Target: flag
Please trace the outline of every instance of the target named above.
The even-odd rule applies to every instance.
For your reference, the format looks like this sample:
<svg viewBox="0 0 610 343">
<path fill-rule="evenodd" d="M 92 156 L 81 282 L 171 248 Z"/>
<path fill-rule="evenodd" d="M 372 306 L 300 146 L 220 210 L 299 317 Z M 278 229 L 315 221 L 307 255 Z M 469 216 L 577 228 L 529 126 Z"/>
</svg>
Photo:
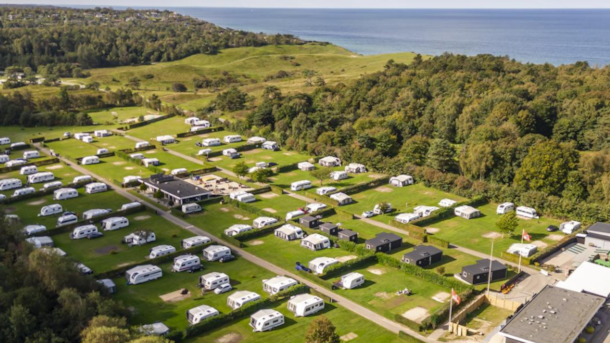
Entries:
<svg viewBox="0 0 610 343">
<path fill-rule="evenodd" d="M 451 296 L 453 301 L 458 305 L 461 303 L 461 299 L 457 293 L 456 293 L 453 288 L 451 291 Z"/>
<path fill-rule="evenodd" d="M 531 241 L 531 237 L 532 239 L 531 234 L 530 236 L 527 232 L 523 231 L 523 240 L 527 241 Z"/>
</svg>

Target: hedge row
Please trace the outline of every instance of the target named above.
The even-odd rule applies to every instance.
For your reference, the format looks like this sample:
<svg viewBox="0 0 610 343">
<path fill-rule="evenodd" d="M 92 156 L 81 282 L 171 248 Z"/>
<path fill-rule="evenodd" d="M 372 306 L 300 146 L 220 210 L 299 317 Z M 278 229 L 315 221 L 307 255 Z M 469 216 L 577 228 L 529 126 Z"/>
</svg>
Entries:
<svg viewBox="0 0 610 343">
<path fill-rule="evenodd" d="M 427 242 L 433 245 L 443 248 L 447 249 L 450 248 L 450 242 L 447 241 L 436 237 L 434 236 L 429 236 L 431 235 L 427 236 Z"/>
<path fill-rule="evenodd" d="M 564 238 L 553 245 L 545 248 L 539 251 L 533 255 L 528 258 L 533 262 L 538 262 L 544 259 L 560 250 L 568 245 L 576 242 L 576 235 L 583 232 L 585 229 L 584 227 L 569 235 L 564 237 Z"/>
<path fill-rule="evenodd" d="M 367 255 L 360 256 L 354 259 L 330 266 L 326 268 L 324 274 L 319 277 L 326 280 L 328 279 L 337 277 L 342 275 L 348 272 L 366 265 L 377 262 L 377 256 L 372 252 Z"/>
<path fill-rule="evenodd" d="M 337 201 L 326 196 L 319 195 L 314 192 L 310 191 L 303 191 L 304 195 L 309 198 L 312 199 L 317 202 L 323 203 L 330 206 L 334 207 L 338 207 L 339 205 Z"/>
<path fill-rule="evenodd" d="M 43 166 L 58 163 L 60 162 L 59 159 L 54 157 L 54 158 L 31 162 L 25 163 L 27 164 L 17 166 L 0 168 L 0 173 L 6 173 L 19 170 L 23 167 L 28 166 Z"/>
<path fill-rule="evenodd" d="M 16 197 L 8 197 L 0 200 L 0 204 L 6 205 L 25 200 L 44 196 L 49 195 L 54 193 L 57 188 L 51 189 L 41 189 L 33 193 L 23 195 Z M 90 181 L 78 183 L 72 183 L 62 186 L 65 188 L 80 188 L 89 183 L 94 181 Z"/>
<path fill-rule="evenodd" d="M 161 116 L 153 119 L 138 123 L 128 125 L 127 128 L 128 130 L 140 127 L 156 122 L 169 118 L 173 117 L 176 115 L 174 114 L 166 114 L 168 115 Z"/>
<path fill-rule="evenodd" d="M 213 132 L 224 131 L 224 127 L 220 127 L 216 126 L 218 127 L 211 127 L 191 132 L 192 131 L 182 133 L 178 133 L 176 136 L 177 138 L 181 138 L 193 136 L 197 135 L 210 133 Z"/>
<path fill-rule="evenodd" d="M 129 154 L 145 151 L 151 150 L 155 150 L 157 146 L 153 145 L 143 147 L 139 148 L 124 149 L 118 150 L 117 154 L 117 156 L 120 151 L 120 153 Z"/>
<path fill-rule="evenodd" d="M 426 230 L 424 228 L 410 224 L 411 223 L 402 223 L 393 219 L 390 221 L 390 225 L 404 230 L 410 233 L 416 233 L 422 235 L 426 234 Z"/>
<path fill-rule="evenodd" d="M 277 194 L 282 195 L 284 194 L 284 190 L 280 187 L 274 185 L 270 185 L 271 190 L 272 192 Z"/>
<path fill-rule="evenodd" d="M 35 137 L 30 139 L 30 143 L 35 143 L 44 142 L 45 140 L 45 138 L 43 137 Z"/>
<path fill-rule="evenodd" d="M 359 256 L 366 256 L 370 254 L 372 250 L 366 249 L 366 248 L 364 244 L 359 244 L 346 240 L 338 240 L 337 243 L 341 249 L 346 251 L 349 252 L 355 253 Z"/>
<path fill-rule="evenodd" d="M 11 151 L 17 151 L 21 150 L 30 149 L 31 147 L 31 145 L 26 143 L 27 144 L 17 146 L 15 147 L 10 148 Z"/>
<path fill-rule="evenodd" d="M 417 332 L 419 331 L 423 331 L 423 329 L 422 325 L 416 322 L 406 318 L 403 315 L 399 314 L 395 314 L 393 319 L 394 321 L 404 325 Z M 398 333 L 400 337 L 400 334 L 402 331 Z"/>
<path fill-rule="evenodd" d="M 276 172 L 279 173 L 284 173 L 291 172 L 298 169 L 298 163 L 292 163 L 294 164 L 284 165 L 276 167 Z"/>
<path fill-rule="evenodd" d="M 43 146 L 46 146 L 46 142 L 47 143 L 53 142 L 60 141 L 63 139 L 60 137 L 58 138 L 50 139 L 46 140 L 45 138 Z"/>
<path fill-rule="evenodd" d="M 220 235 L 222 239 L 233 245 L 241 248 L 243 247 L 243 243 L 232 236 L 226 235 L 224 232 Z"/>
<path fill-rule="evenodd" d="M 216 166 L 206 164 L 205 162 L 204 164 L 204 168 L 198 169 L 197 170 L 189 171 L 189 174 L 194 175 L 201 175 L 215 172 L 218 170 Z"/>
<path fill-rule="evenodd" d="M 266 227 L 259 229 L 253 229 L 249 231 L 233 236 L 233 238 L 241 242 L 247 241 L 256 238 L 268 235 L 273 233 L 277 228 L 281 227 L 285 223 L 278 223 L 278 224 Z"/>
<path fill-rule="evenodd" d="M 254 195 L 259 194 L 270 192 L 272 190 L 270 186 L 266 186 L 258 188 L 249 191 L 247 192 Z"/>
<path fill-rule="evenodd" d="M 226 203 L 227 203 L 235 207 L 256 215 L 261 216 L 271 217 L 277 219 L 278 221 L 282 221 L 281 217 L 272 215 L 268 212 L 249 204 L 240 202 L 236 200 L 230 199 L 229 197 L 225 197 L 224 199 Z"/>
<path fill-rule="evenodd" d="M 389 183 L 390 176 L 384 176 L 384 177 L 372 180 L 367 182 L 361 183 L 343 188 L 332 193 L 337 193 L 341 192 L 349 195 L 359 193 L 369 189 L 378 187 Z"/>
</svg>

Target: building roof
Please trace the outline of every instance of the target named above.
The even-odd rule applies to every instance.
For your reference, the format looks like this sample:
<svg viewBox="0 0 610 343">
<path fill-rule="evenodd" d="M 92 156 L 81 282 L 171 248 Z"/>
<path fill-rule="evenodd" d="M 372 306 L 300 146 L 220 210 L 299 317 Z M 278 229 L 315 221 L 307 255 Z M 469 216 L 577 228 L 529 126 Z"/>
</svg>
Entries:
<svg viewBox="0 0 610 343">
<path fill-rule="evenodd" d="M 565 281 L 557 283 L 557 287 L 559 287 L 577 292 L 582 292 L 592 294 L 606 298 L 610 296 L 610 268 L 589 262 L 583 262 Z"/>
<path fill-rule="evenodd" d="M 300 220 L 310 222 L 317 220 L 318 219 L 312 216 L 306 215 L 308 216 L 304 216 L 300 218 Z"/>
<path fill-rule="evenodd" d="M 519 311 L 514 316 L 501 331 L 502 335 L 524 342 L 547 343 L 571 343 L 575 341 L 587 324 L 605 302 L 605 298 L 587 294 L 575 292 L 557 287 L 547 286 Z"/>
<path fill-rule="evenodd" d="M 140 181 L 158 188 L 165 193 L 181 199 L 190 198 L 200 196 L 206 196 L 211 193 L 205 189 L 182 180 L 171 176 L 161 174 L 157 174 Z"/>
<path fill-rule="evenodd" d="M 382 232 L 382 233 L 377 234 L 377 236 L 373 238 L 366 241 L 366 244 L 378 246 L 379 245 L 385 244 L 394 241 L 402 241 L 401 237 L 395 234 L 391 233 Z"/>
<path fill-rule="evenodd" d="M 488 259 L 482 259 L 477 261 L 477 263 L 472 265 L 464 266 L 462 270 L 474 274 L 487 273 L 489 272 L 490 260 Z M 506 269 L 506 266 L 494 259 L 491 266 L 493 272 L 501 270 Z"/>
<path fill-rule="evenodd" d="M 341 235 L 349 237 L 356 235 L 357 235 L 357 233 L 351 230 L 347 229 L 342 229 L 344 230 L 339 231 L 338 235 Z"/>
<path fill-rule="evenodd" d="M 417 260 L 431 256 L 440 253 L 442 254 L 442 250 L 439 249 L 435 247 L 428 245 L 420 245 L 415 247 L 413 251 L 404 255 L 404 257 L 406 257 L 413 260 Z"/>
<path fill-rule="evenodd" d="M 610 224 L 608 223 L 597 222 L 589 227 L 588 229 L 587 227 L 587 232 L 593 232 L 603 234 L 610 234 Z"/>
<path fill-rule="evenodd" d="M 331 230 L 339 227 L 335 224 L 331 223 L 324 223 L 319 226 L 319 229 L 322 229 Z"/>
</svg>

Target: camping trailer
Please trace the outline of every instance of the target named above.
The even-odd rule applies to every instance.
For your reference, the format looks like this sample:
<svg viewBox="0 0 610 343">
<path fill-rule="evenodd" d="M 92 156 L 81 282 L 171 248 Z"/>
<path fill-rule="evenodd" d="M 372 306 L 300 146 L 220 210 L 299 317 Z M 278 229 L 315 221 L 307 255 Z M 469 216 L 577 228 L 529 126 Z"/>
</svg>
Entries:
<svg viewBox="0 0 610 343">
<path fill-rule="evenodd" d="M 297 164 L 297 168 L 302 171 L 311 171 L 315 170 L 315 165 L 309 162 L 305 161 L 306 162 L 301 162 Z"/>
<path fill-rule="evenodd" d="M 298 284 L 298 282 L 291 278 L 283 276 L 277 276 L 270 279 L 263 280 L 263 290 L 271 295 L 277 294 L 278 293 L 289 288 Z"/>
<path fill-rule="evenodd" d="M 93 142 L 93 138 L 89 135 L 82 137 L 82 141 L 86 143 L 91 143 Z"/>
<path fill-rule="evenodd" d="M 212 151 L 212 149 L 208 149 L 210 148 L 206 149 L 202 149 L 197 152 L 197 156 L 209 155 Z"/>
<path fill-rule="evenodd" d="M 232 143 L 241 142 L 242 140 L 241 136 L 237 135 L 226 135 L 228 136 L 224 136 L 223 141 L 228 144 Z"/>
<path fill-rule="evenodd" d="M 185 124 L 193 126 L 195 122 L 199 120 L 199 118 L 197 117 L 189 117 L 184 120 L 184 122 Z"/>
<path fill-rule="evenodd" d="M 346 179 L 349 177 L 348 173 L 344 171 L 334 171 L 330 173 L 330 179 L 335 180 L 333 181 L 338 181 Z"/>
<path fill-rule="evenodd" d="M 265 141 L 261 146 L 261 148 L 265 150 L 276 151 L 280 150 L 280 148 L 277 142 L 273 141 Z"/>
<path fill-rule="evenodd" d="M 179 168 L 171 170 L 170 174 L 175 176 L 184 174 L 188 174 L 188 172 L 187 168 Z"/>
<path fill-rule="evenodd" d="M 85 188 L 86 193 L 91 194 L 100 193 L 98 192 L 103 192 L 107 191 L 107 185 L 103 183 L 99 182 L 95 182 L 86 185 Z"/>
<path fill-rule="evenodd" d="M 158 136 L 156 137 L 156 141 L 162 144 L 162 145 L 175 143 L 175 139 L 173 136 L 169 135 L 161 135 L 163 136 Z"/>
<path fill-rule="evenodd" d="M 128 210 L 129 209 L 139 207 L 143 205 L 139 202 L 131 202 L 129 203 L 123 204 L 120 209 L 122 211 Z"/>
<path fill-rule="evenodd" d="M 63 185 L 64 184 L 60 181 L 52 181 L 54 182 L 45 183 L 42 188 L 45 190 L 51 189 L 54 188 L 62 187 Z"/>
<path fill-rule="evenodd" d="M 248 291 L 237 291 L 227 297 L 227 304 L 230 308 L 234 310 L 240 308 L 246 304 L 252 302 L 262 299 L 260 295 L 254 292 Z"/>
<path fill-rule="evenodd" d="M 192 122 L 192 124 L 191 125 L 195 127 L 206 128 L 212 127 L 209 121 L 201 119 L 197 119 L 196 121 Z"/>
<path fill-rule="evenodd" d="M 309 262 L 308 266 L 312 270 L 314 274 L 318 275 L 323 274 L 325 269 L 330 266 L 332 265 L 339 264 L 339 261 L 333 258 L 325 257 L 317 257 L 319 258 L 315 258 Z"/>
<path fill-rule="evenodd" d="M 326 156 L 328 157 L 321 158 L 318 162 L 321 166 L 326 167 L 337 167 L 341 165 L 341 161 L 339 158 L 330 156 Z"/>
<path fill-rule="evenodd" d="M 234 191 L 236 192 L 232 192 L 229 194 L 229 198 L 233 200 L 237 200 L 238 196 L 245 194 L 249 194 L 245 191 Z"/>
<path fill-rule="evenodd" d="M 285 219 L 287 221 L 297 217 L 305 214 L 305 212 L 301 210 L 294 210 L 296 211 L 291 211 L 286 214 Z"/>
<path fill-rule="evenodd" d="M 216 138 L 207 138 L 202 140 L 202 145 L 208 147 L 214 146 L 218 146 L 222 144 L 220 139 Z"/>
<path fill-rule="evenodd" d="M 190 325 L 194 325 L 199 323 L 203 320 L 219 315 L 221 313 L 216 309 L 207 305 L 201 305 L 194 308 L 189 309 L 186 314 L 187 315 L 187 319 Z"/>
<path fill-rule="evenodd" d="M 56 214 L 63 212 L 63 208 L 62 205 L 58 204 L 53 204 L 45 206 L 42 207 L 38 216 L 48 216 Z"/>
<path fill-rule="evenodd" d="M 259 217 L 253 220 L 253 227 L 259 229 L 263 228 L 264 227 L 271 226 L 277 223 L 279 221 L 275 218 L 269 217 Z"/>
<path fill-rule="evenodd" d="M 101 227 L 103 231 L 112 231 L 120 229 L 129 226 L 129 220 L 125 217 L 110 217 L 112 218 L 108 218 L 101 221 Z"/>
<path fill-rule="evenodd" d="M 23 187 L 25 188 L 16 189 L 13 194 L 12 197 L 17 197 L 29 194 L 32 194 L 36 192 L 36 189 L 32 187 Z"/>
<path fill-rule="evenodd" d="M 236 200 L 243 203 L 248 203 L 255 202 L 256 200 L 255 196 L 253 194 L 249 193 L 245 193 L 238 195 L 236 199 L 234 200 Z"/>
<path fill-rule="evenodd" d="M 140 246 L 145 244 L 148 243 L 156 241 L 156 236 L 154 232 L 150 232 L 144 237 L 145 232 L 136 232 L 128 235 L 124 237 L 123 242 L 127 244 L 129 246 Z"/>
<path fill-rule="evenodd" d="M 227 274 L 216 272 L 206 274 L 199 276 L 199 286 L 207 290 L 213 290 L 226 283 L 230 283 L 230 280 Z"/>
<path fill-rule="evenodd" d="M 315 233 L 310 235 L 306 237 L 301 240 L 301 246 L 314 251 L 330 248 L 331 244 L 330 239 L 320 234 Z"/>
<path fill-rule="evenodd" d="M 514 243 L 508 248 L 507 253 L 511 254 L 520 255 L 523 257 L 529 257 L 533 255 L 537 252 L 537 246 L 533 244 L 528 244 Z"/>
<path fill-rule="evenodd" d="M 564 222 L 560 224 L 560 229 L 563 233 L 567 234 L 571 234 L 581 228 L 581 222 L 575 221 L 567 221 L 569 222 Z"/>
<path fill-rule="evenodd" d="M 13 167 L 23 165 L 27 163 L 27 161 L 23 160 L 10 160 L 12 161 L 8 161 L 5 163 L 5 167 Z"/>
<path fill-rule="evenodd" d="M 157 258 L 166 255 L 176 252 L 176 248 L 170 245 L 162 245 L 151 248 L 150 251 L 148 258 L 151 259 Z"/>
<path fill-rule="evenodd" d="M 109 293 L 112 294 L 116 293 L 116 286 L 112 279 L 103 279 L 99 280 L 96 280 L 96 283 L 97 282 L 106 288 Z"/>
<path fill-rule="evenodd" d="M 54 180 L 55 178 L 54 174 L 51 172 L 39 172 L 34 174 L 28 175 L 28 183 L 31 184 L 45 182 Z"/>
<path fill-rule="evenodd" d="M 83 212 L 82 217 L 83 220 L 87 220 L 95 218 L 112 212 L 112 209 L 92 209 Z"/>
<path fill-rule="evenodd" d="M 360 173 L 366 173 L 367 171 L 366 166 L 362 164 L 356 163 L 349 163 L 345 168 L 345 170 L 346 172 L 355 174 Z"/>
<path fill-rule="evenodd" d="M 339 206 L 351 204 L 353 201 L 353 199 L 348 195 L 344 193 L 340 192 L 339 193 L 335 193 L 330 195 L 330 198 L 336 201 L 338 201 L 337 202 Z"/>
<path fill-rule="evenodd" d="M 10 157 L 8 155 L 4 154 L 0 154 L 0 163 L 5 163 L 9 161 L 10 159 Z"/>
<path fill-rule="evenodd" d="M 439 210 L 439 208 L 434 206 L 429 206 L 422 205 L 414 207 L 414 213 L 419 215 L 421 217 L 426 217 L 430 216 L 433 212 Z"/>
<path fill-rule="evenodd" d="M 222 150 L 222 154 L 229 157 L 233 156 L 237 154 L 239 154 L 237 150 L 233 148 L 230 148 Z"/>
<path fill-rule="evenodd" d="M 138 160 L 146 158 L 145 157 L 145 155 L 141 153 L 132 153 L 134 154 L 130 154 L 129 157 L 133 159 L 138 159 Z"/>
<path fill-rule="evenodd" d="M 145 158 L 143 159 L 142 160 L 142 165 L 146 167 L 153 166 L 158 166 L 160 162 L 159 161 L 157 158 Z"/>
<path fill-rule="evenodd" d="M 42 225 L 28 225 L 24 227 L 23 232 L 28 236 L 32 235 L 37 233 L 46 231 L 46 226 Z"/>
<path fill-rule="evenodd" d="M 11 178 L 9 179 L 0 180 L 0 191 L 10 190 L 12 189 L 19 188 L 23 186 L 21 179 Z"/>
<path fill-rule="evenodd" d="M 24 142 L 14 142 L 16 143 L 11 143 L 10 148 L 12 149 L 24 146 L 26 146 L 26 143 Z"/>
<path fill-rule="evenodd" d="M 143 142 L 137 142 L 135 145 L 135 149 L 139 149 L 149 147 L 150 145 L 150 143 L 145 141 L 141 141 Z"/>
<path fill-rule="evenodd" d="M 242 233 L 252 230 L 252 226 L 245 224 L 234 224 L 224 231 L 224 233 L 228 236 L 235 236 Z"/>
<path fill-rule="evenodd" d="M 38 158 L 40 157 L 40 153 L 36 150 L 31 150 L 33 151 L 25 151 L 23 154 L 23 158 L 26 159 L 31 159 Z"/>
<path fill-rule="evenodd" d="M 94 225 L 86 225 L 82 226 L 79 226 L 73 229 L 72 233 L 70 234 L 70 238 L 74 240 L 74 239 L 78 239 L 87 238 L 90 234 L 98 232 L 98 228 Z"/>
<path fill-rule="evenodd" d="M 86 165 L 97 164 L 101 161 L 100 160 L 98 156 L 85 156 L 81 161 L 81 165 Z"/>
<path fill-rule="evenodd" d="M 73 188 L 61 188 L 56 190 L 55 190 L 53 194 L 53 200 L 64 200 L 78 197 L 79 194 L 77 190 Z"/>
<path fill-rule="evenodd" d="M 257 136 L 254 136 L 247 139 L 247 144 L 261 144 L 266 142 L 266 138 Z"/>
<path fill-rule="evenodd" d="M 497 207 L 497 214 L 501 215 L 515 210 L 515 208 L 514 203 L 508 202 L 504 202 L 506 203 L 499 204 Z"/>
<path fill-rule="evenodd" d="M 143 178 L 140 176 L 127 176 L 123 177 L 123 184 L 128 184 L 135 183 L 141 180 Z"/>
<path fill-rule="evenodd" d="M 0 145 L 7 145 L 11 143 L 11 142 L 10 138 L 6 137 L 1 137 L 0 140 Z"/>
<path fill-rule="evenodd" d="M 313 186 L 312 185 L 311 181 L 307 180 L 303 180 L 301 181 L 297 181 L 292 183 L 291 186 L 291 191 L 299 191 L 311 188 Z"/>
<path fill-rule="evenodd" d="M 181 209 L 184 214 L 187 214 L 194 213 L 202 211 L 202 207 L 199 204 L 195 203 L 190 203 L 182 205 Z"/>
<path fill-rule="evenodd" d="M 58 218 L 56 226 L 59 227 L 60 227 L 76 223 L 78 222 L 78 218 L 76 215 L 72 214 L 67 214 L 69 215 L 63 215 Z"/>
<path fill-rule="evenodd" d="M 520 206 L 516 208 L 516 212 L 517 216 L 526 218 L 531 219 L 538 219 L 539 217 L 535 209 L 530 207 L 522 206 Z"/>
<path fill-rule="evenodd" d="M 32 165 L 33 166 L 25 166 L 20 169 L 20 174 L 23 175 L 28 175 L 37 173 L 38 171 L 37 167 Z"/>
<path fill-rule="evenodd" d="M 184 239 L 181 241 L 181 245 L 183 249 L 188 249 L 197 246 L 205 244 L 211 242 L 211 239 L 205 236 L 195 236 L 188 238 Z"/>
<path fill-rule="evenodd" d="M 125 275 L 127 280 L 127 285 L 134 285 L 143 283 L 155 280 L 162 277 L 163 273 L 161 268 L 157 266 L 148 264 L 150 265 L 143 265 L 135 267 L 126 271 Z"/>
<path fill-rule="evenodd" d="M 231 251 L 228 247 L 220 245 L 211 245 L 204 249 L 203 250 L 203 258 L 210 262 L 219 260 L 220 259 L 226 256 L 227 256 L 231 255 Z"/>
<path fill-rule="evenodd" d="M 298 227 L 291 224 L 286 224 L 282 226 L 274 231 L 274 235 L 286 241 L 290 241 L 300 239 L 303 237 L 304 233 L 302 229 Z"/>
<path fill-rule="evenodd" d="M 439 203 L 439 206 L 446 208 L 448 208 L 453 206 L 458 203 L 457 202 L 457 201 L 450 199 L 444 198 L 446 199 L 442 199 Z"/>
<path fill-rule="evenodd" d="M 195 255 L 189 254 L 187 255 L 182 255 L 174 258 L 174 263 L 172 266 L 172 272 L 180 272 L 189 271 L 189 272 L 202 269 L 200 258 Z"/>
<path fill-rule="evenodd" d="M 395 176 L 390 178 L 389 183 L 391 185 L 395 187 L 403 187 L 414 184 L 414 180 L 412 176 L 403 174 L 401 175 Z"/>
<path fill-rule="evenodd" d="M 78 176 L 73 179 L 72 183 L 75 184 L 83 183 L 92 181 L 94 179 L 89 175 L 80 175 L 82 176 Z"/>
<path fill-rule="evenodd" d="M 38 249 L 43 248 L 49 248 L 54 246 L 54 243 L 51 237 L 47 236 L 37 236 L 39 237 L 35 237 L 27 238 L 26 241 L 31 244 L 36 248 Z"/>
<path fill-rule="evenodd" d="M 345 290 L 348 289 L 353 289 L 358 287 L 364 284 L 365 280 L 364 276 L 362 274 L 354 272 L 352 272 L 342 276 L 338 286 Z"/>
<path fill-rule="evenodd" d="M 324 309 L 325 305 L 324 301 L 320 297 L 305 293 L 297 295 L 291 297 L 287 304 L 288 310 L 294 313 L 296 317 L 303 317 L 311 315 L 316 313 Z"/>
<path fill-rule="evenodd" d="M 382 212 L 382 206 L 379 205 L 381 204 L 377 204 L 374 206 L 373 213 L 376 215 L 380 215 L 386 213 L 391 213 L 392 211 L 392 206 L 390 203 L 386 203 L 387 205 L 385 212 Z"/>
<path fill-rule="evenodd" d="M 283 314 L 275 310 L 269 309 L 263 309 L 251 315 L 250 320 L 250 325 L 253 329 L 253 332 L 262 332 L 271 330 L 284 324 L 285 320 Z"/>
<path fill-rule="evenodd" d="M 112 135 L 113 134 L 109 131 L 107 130 L 97 130 L 95 131 L 94 132 L 94 136 L 97 137 L 107 137 Z"/>
<path fill-rule="evenodd" d="M 471 219 L 476 218 L 481 216 L 481 212 L 477 209 L 471 206 L 465 205 L 464 206 L 460 206 L 455 208 L 454 210 L 454 214 L 459 217 L 461 217 L 465 219 Z"/>
</svg>

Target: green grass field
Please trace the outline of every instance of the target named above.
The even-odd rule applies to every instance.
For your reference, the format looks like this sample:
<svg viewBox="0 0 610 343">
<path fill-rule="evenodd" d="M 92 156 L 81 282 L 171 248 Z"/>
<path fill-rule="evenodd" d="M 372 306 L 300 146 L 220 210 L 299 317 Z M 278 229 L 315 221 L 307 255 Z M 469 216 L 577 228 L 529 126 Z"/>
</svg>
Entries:
<svg viewBox="0 0 610 343">
<path fill-rule="evenodd" d="M 157 167 L 169 172 L 174 169 L 181 168 L 185 168 L 189 170 L 189 171 L 203 168 L 203 164 L 198 164 L 193 162 L 171 154 L 167 152 L 160 150 L 150 150 L 143 152 L 146 158 L 158 158 L 160 163 Z"/>
<path fill-rule="evenodd" d="M 86 165 L 82 167 L 94 173 L 110 180 L 115 180 L 122 182 L 124 177 L 129 176 L 140 176 L 143 178 L 149 177 L 153 172 L 142 166 L 124 160 L 115 156 L 100 159 L 100 163 L 91 165 Z"/>
<path fill-rule="evenodd" d="M 214 204 L 203 204 L 203 212 L 195 214 L 186 215 L 184 220 L 214 235 L 219 235 L 232 225 L 235 224 L 249 224 L 251 225 L 256 216 L 252 214 L 228 205 L 220 205 L 220 199 L 219 202 Z"/>
<path fill-rule="evenodd" d="M 296 170 L 285 173 L 281 173 L 273 176 L 270 179 L 273 184 L 281 188 L 290 189 L 292 183 L 298 181 L 307 180 L 311 181 L 312 185 L 307 191 L 311 193 L 315 193 L 315 190 L 320 187 L 320 181 L 315 178 L 311 175 L 311 172 L 299 170 Z M 337 181 L 330 179 L 323 180 L 323 186 L 332 186 L 338 189 L 353 185 L 370 181 L 380 176 L 379 174 L 369 173 L 362 173 L 358 174 L 350 174 L 347 179 Z M 331 169 L 334 171 L 343 171 L 345 167 L 336 167 Z M 300 191 L 296 193 L 303 193 Z"/>
<path fill-rule="evenodd" d="M 154 145 L 157 136 L 166 135 L 175 135 L 179 133 L 188 132 L 190 128 L 190 126 L 184 123 L 185 118 L 181 116 L 176 116 L 164 119 L 153 123 L 129 130 L 127 134 L 149 142 Z"/>
<path fill-rule="evenodd" d="M 236 159 L 231 159 L 224 156 L 217 160 L 210 162 L 216 166 L 230 170 L 239 163 L 244 162 L 250 167 L 254 167 L 257 162 L 271 162 L 275 163 L 279 166 L 283 166 L 306 161 L 310 159 L 310 156 L 309 156 L 292 151 L 272 151 L 261 149 L 256 149 L 254 150 L 246 151 L 241 153 L 241 157 Z"/>
<path fill-rule="evenodd" d="M 285 218 L 286 214 L 289 212 L 297 210 L 300 208 L 304 208 L 307 204 L 301 200 L 292 197 L 288 195 L 279 195 L 275 193 L 270 192 L 256 195 L 258 201 L 249 204 L 266 211 L 275 216 L 279 216 L 281 218 Z"/>
<path fill-rule="evenodd" d="M 55 179 L 54 181 L 61 181 L 65 184 L 71 183 L 74 177 L 81 175 L 73 169 L 66 166 L 63 164 L 59 163 L 50 165 L 37 167 L 39 172 L 44 172 L 49 171 L 54 173 Z M 27 175 L 21 175 L 19 170 L 8 173 L 0 174 L 0 179 L 19 178 L 25 186 L 27 179 Z M 0 194 L 6 195 L 7 197 L 13 194 L 15 190 L 9 190 L 7 191 L 0 191 Z M 30 186 L 40 190 L 44 184 L 44 183 L 37 183 Z"/>
<path fill-rule="evenodd" d="M 197 153 L 200 149 L 210 149 L 213 151 L 221 151 L 230 148 L 234 148 L 246 144 L 246 137 L 242 136 L 242 142 L 229 143 L 225 143 L 223 139 L 225 136 L 232 135 L 237 135 L 237 133 L 229 131 L 220 131 L 216 132 L 183 138 L 181 138 L 177 144 L 168 145 L 167 148 L 190 156 Z M 202 140 L 207 138 L 219 138 L 222 144 L 218 146 L 206 147 L 199 147 L 194 144 L 197 142 L 202 142 Z M 227 157 L 223 156 L 210 159 L 210 162 L 219 161 L 226 159 L 231 160 Z"/>
<path fill-rule="evenodd" d="M 136 142 L 127 138 L 123 137 L 119 135 L 115 135 L 101 138 L 96 138 L 93 144 L 97 147 L 109 149 L 111 151 L 122 150 L 127 149 L 131 149 L 135 147 Z"/>
<path fill-rule="evenodd" d="M 92 118 L 94 123 L 99 124 L 120 124 L 121 122 L 129 119 L 138 118 L 141 116 L 152 115 L 158 115 L 159 113 L 150 109 L 143 107 L 114 107 L 116 108 L 101 109 L 88 112 L 89 116 Z"/>
<path fill-rule="evenodd" d="M 97 153 L 98 147 L 96 146 L 100 141 L 101 138 L 94 138 L 93 143 L 86 143 L 80 140 L 76 139 L 68 139 L 47 143 L 45 143 L 48 148 L 59 154 L 69 158 L 74 159 L 82 157 L 95 155 Z"/>
<path fill-rule="evenodd" d="M 117 125 L 95 125 L 93 126 L 66 126 L 44 127 L 30 127 L 26 128 L 18 126 L 0 126 L 0 137 L 9 137 L 13 143 L 14 142 L 22 141 L 28 143 L 30 138 L 39 137 L 44 137 L 47 139 L 61 138 L 64 132 L 76 133 L 107 129 L 113 129 L 117 127 Z"/>
</svg>

